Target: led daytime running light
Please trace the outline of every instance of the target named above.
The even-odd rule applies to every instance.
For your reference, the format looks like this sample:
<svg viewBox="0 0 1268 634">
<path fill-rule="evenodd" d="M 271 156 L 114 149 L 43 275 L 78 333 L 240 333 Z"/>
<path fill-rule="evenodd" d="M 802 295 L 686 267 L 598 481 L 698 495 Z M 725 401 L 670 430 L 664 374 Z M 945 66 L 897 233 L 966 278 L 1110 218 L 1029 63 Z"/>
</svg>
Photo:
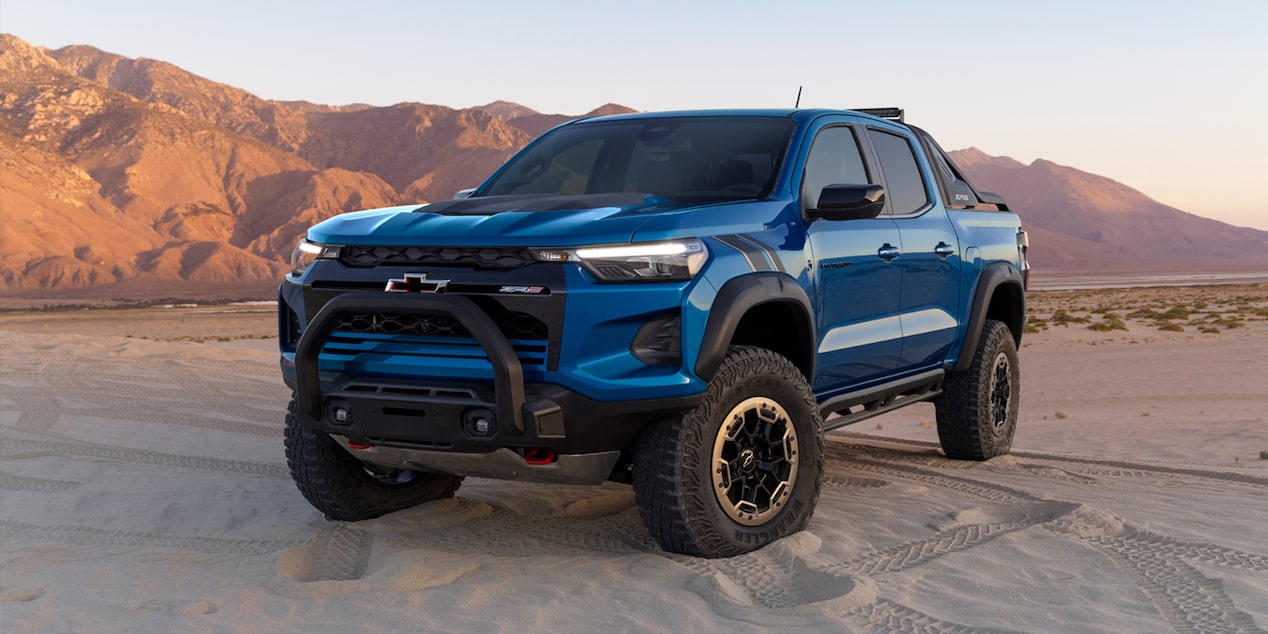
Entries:
<svg viewBox="0 0 1268 634">
<path fill-rule="evenodd" d="M 687 239 L 663 242 L 568 248 L 547 248 L 534 250 L 535 259 L 542 262 L 578 262 L 600 282 L 657 282 L 684 281 L 692 278 L 703 268 L 708 256 L 707 248 L 699 239 Z"/>
<path fill-rule="evenodd" d="M 698 242 L 687 243 L 681 242 L 666 242 L 653 244 L 588 248 L 582 248 L 575 251 L 577 257 L 583 260 L 594 259 L 614 259 L 653 256 L 676 255 L 698 252 L 703 248 Z"/>
</svg>

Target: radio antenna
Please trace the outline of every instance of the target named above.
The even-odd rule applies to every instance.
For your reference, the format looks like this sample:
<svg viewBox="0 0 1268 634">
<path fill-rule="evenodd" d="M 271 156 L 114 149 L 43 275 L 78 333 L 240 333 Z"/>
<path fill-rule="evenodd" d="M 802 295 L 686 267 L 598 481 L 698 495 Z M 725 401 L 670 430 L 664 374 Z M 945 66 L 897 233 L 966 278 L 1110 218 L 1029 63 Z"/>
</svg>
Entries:
<svg viewBox="0 0 1268 634">
<path fill-rule="evenodd" d="M 799 104 L 803 86 L 799 86 L 799 87 L 795 104 L 795 109 L 799 108 Z"/>
</svg>

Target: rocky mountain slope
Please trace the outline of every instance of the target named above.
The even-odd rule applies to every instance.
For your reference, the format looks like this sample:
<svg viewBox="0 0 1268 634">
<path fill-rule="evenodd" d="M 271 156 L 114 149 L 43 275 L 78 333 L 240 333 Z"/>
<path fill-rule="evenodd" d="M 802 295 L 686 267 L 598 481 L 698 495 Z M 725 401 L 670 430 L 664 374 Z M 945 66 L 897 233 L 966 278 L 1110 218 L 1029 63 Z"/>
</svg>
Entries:
<svg viewBox="0 0 1268 634">
<path fill-rule="evenodd" d="M 0 292 L 11 295 L 55 291 L 62 297 L 117 287 L 122 294 L 184 293 L 199 288 L 267 287 L 284 272 L 291 248 L 306 227 L 331 215 L 351 210 L 448 198 L 459 188 L 474 186 L 535 134 L 480 108 L 463 110 L 413 103 L 381 108 L 359 104 L 339 106 L 269 101 L 156 60 L 127 58 L 82 45 L 48 51 L 11 35 L 0 36 Z M 513 118 L 554 117 L 557 123 L 569 119 L 509 104 L 497 113 Z"/>
<path fill-rule="evenodd" d="M 974 148 L 950 153 L 977 188 L 1002 194 L 1013 209 L 1018 211 L 1031 235 L 1032 255 L 1036 267 L 1061 272 L 1143 272 L 1228 271 L 1249 269 L 1268 270 L 1268 232 L 1233 226 L 1169 207 L 1127 186 L 1107 178 L 1041 159 L 1026 165 L 1007 157 L 992 157 Z"/>
<path fill-rule="evenodd" d="M 49 50 L 0 33 L 0 293 L 11 295 L 105 296 L 186 295 L 198 289 L 267 289 L 284 273 L 291 248 L 307 226 L 343 211 L 450 198 L 456 190 L 476 185 L 511 154 L 540 133 L 571 118 L 501 101 L 465 110 L 411 102 L 384 107 L 270 101 L 157 60 L 127 58 L 82 45 Z M 1039 269 L 1077 271 L 1268 268 L 1268 233 L 1233 227 L 1167 207 L 1114 181 L 1042 160 L 1028 165 L 966 149 L 954 155 L 978 187 L 1005 195 L 1031 231 L 1035 266 Z M 630 108 L 608 103 L 587 115 L 630 112 Z"/>
</svg>

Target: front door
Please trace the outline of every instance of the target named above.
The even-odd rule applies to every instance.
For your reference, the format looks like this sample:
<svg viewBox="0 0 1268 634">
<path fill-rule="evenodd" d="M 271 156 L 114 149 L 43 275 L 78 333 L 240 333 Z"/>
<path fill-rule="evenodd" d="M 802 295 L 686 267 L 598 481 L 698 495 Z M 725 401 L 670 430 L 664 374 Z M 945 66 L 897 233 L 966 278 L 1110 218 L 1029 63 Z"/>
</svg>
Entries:
<svg viewBox="0 0 1268 634">
<path fill-rule="evenodd" d="M 899 307 L 902 276 L 897 261 L 900 245 L 899 230 L 893 219 L 884 216 L 874 219 L 837 221 L 819 219 L 811 221 L 807 235 L 813 260 L 811 271 L 818 321 L 817 344 L 818 362 L 813 389 L 820 395 L 858 385 L 891 373 L 897 366 L 902 343 Z M 801 188 L 802 210 L 815 208 L 821 188 L 831 184 L 876 183 L 864 167 L 853 125 L 823 127 L 817 134 L 806 159 Z"/>
</svg>

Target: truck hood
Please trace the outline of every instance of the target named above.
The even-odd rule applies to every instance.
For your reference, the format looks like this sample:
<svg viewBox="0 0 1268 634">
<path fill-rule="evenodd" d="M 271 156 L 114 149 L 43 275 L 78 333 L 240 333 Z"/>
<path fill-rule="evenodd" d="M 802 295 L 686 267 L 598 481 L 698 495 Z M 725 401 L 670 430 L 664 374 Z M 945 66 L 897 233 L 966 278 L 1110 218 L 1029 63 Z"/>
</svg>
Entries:
<svg viewBox="0 0 1268 634">
<path fill-rule="evenodd" d="M 687 209 L 690 204 L 638 193 L 616 193 L 567 196 L 545 195 L 518 195 L 494 196 L 370 210 L 345 214 L 326 220 L 310 229 L 307 236 L 312 240 L 328 244 L 365 244 L 439 246 L 572 246 L 590 244 L 630 242 L 637 229 L 659 213 Z"/>
</svg>

